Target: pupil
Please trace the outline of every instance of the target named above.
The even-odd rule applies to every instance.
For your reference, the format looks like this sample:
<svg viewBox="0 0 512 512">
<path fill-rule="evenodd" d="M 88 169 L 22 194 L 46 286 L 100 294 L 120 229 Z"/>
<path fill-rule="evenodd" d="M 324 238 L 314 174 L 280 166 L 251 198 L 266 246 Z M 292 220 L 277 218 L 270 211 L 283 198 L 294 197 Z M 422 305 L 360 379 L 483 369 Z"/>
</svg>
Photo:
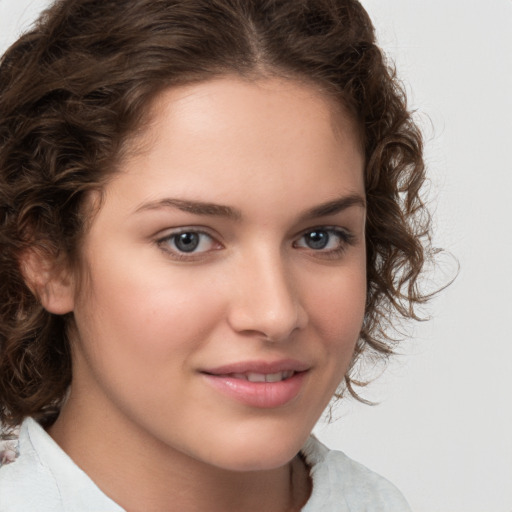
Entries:
<svg viewBox="0 0 512 512">
<path fill-rule="evenodd" d="M 329 239 L 329 235 L 324 231 L 314 231 L 309 233 L 307 239 L 307 244 L 310 248 L 315 249 L 322 249 L 326 247 L 328 243 Z"/>
<path fill-rule="evenodd" d="M 178 235 L 177 236 L 175 242 L 176 246 L 180 251 L 185 252 L 192 252 L 198 247 L 199 243 L 199 235 L 196 233 L 183 233 Z"/>
</svg>

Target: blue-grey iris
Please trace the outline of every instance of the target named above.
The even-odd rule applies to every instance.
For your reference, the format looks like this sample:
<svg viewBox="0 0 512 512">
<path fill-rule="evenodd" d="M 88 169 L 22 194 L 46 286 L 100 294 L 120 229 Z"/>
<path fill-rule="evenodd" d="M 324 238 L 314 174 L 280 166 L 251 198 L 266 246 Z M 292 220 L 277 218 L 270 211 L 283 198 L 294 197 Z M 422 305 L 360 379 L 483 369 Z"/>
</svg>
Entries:
<svg viewBox="0 0 512 512">
<path fill-rule="evenodd" d="M 309 248 L 318 250 L 320 249 L 324 249 L 327 245 L 329 241 L 329 235 L 326 231 L 322 231 L 313 231 L 305 235 L 305 243 Z"/>
<path fill-rule="evenodd" d="M 198 246 L 200 241 L 200 237 L 198 233 L 186 232 L 175 236 L 175 242 L 176 248 L 182 252 L 191 252 L 195 250 Z"/>
</svg>

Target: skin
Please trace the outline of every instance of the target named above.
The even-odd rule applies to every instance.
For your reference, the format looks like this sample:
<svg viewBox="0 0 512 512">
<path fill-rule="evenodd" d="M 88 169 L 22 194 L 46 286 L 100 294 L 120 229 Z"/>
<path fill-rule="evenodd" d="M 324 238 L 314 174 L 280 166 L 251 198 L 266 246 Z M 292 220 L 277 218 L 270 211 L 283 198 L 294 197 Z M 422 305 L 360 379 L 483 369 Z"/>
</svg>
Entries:
<svg viewBox="0 0 512 512">
<path fill-rule="evenodd" d="M 247 81 L 230 76 L 164 91 L 153 104 L 152 121 L 105 188 L 103 201 L 82 243 L 82 269 L 48 281 L 43 299 L 48 310 L 59 313 L 72 311 L 76 324 L 71 333 L 73 376 L 70 396 L 49 434 L 106 493 L 128 511 L 199 510 L 287 511 L 300 509 L 310 493 L 308 473 L 297 454 L 347 371 L 362 324 L 366 292 L 365 269 L 363 157 L 355 126 L 349 116 L 310 85 L 275 78 Z M 203 370 L 240 361 L 273 361 L 298 360 L 308 368 L 295 398 L 278 407 L 254 407 L 229 397 L 207 383 Z M 167 198 L 212 203 L 236 210 L 233 216 L 183 211 Z M 202 232 L 200 246 L 190 254 L 178 251 L 175 231 Z M 348 197 L 353 199 L 336 212 L 310 212 L 320 205 Z M 320 229 L 329 242 L 325 248 L 311 247 L 311 232 Z"/>
</svg>

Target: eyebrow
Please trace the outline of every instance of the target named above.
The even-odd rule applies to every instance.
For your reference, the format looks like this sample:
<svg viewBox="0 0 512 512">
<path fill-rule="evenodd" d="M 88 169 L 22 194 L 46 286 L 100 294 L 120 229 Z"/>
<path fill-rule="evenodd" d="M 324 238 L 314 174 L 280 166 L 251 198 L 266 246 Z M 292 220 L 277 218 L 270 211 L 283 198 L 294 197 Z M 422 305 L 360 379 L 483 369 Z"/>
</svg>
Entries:
<svg viewBox="0 0 512 512">
<path fill-rule="evenodd" d="M 319 205 L 312 208 L 303 213 L 300 218 L 301 221 L 307 220 L 313 218 L 323 217 L 336 214 L 353 206 L 358 206 L 364 209 L 366 208 L 366 201 L 360 194 L 352 194 Z"/>
<path fill-rule="evenodd" d="M 227 206 L 213 203 L 180 199 L 172 198 L 166 198 L 152 202 L 146 203 L 137 208 L 136 212 L 164 208 L 176 208 L 182 211 L 196 215 L 215 216 L 229 218 L 235 220 L 240 220 L 242 216 L 240 210 Z"/>
<path fill-rule="evenodd" d="M 166 198 L 146 203 L 137 208 L 136 212 L 166 208 L 176 208 L 182 211 L 196 215 L 224 217 L 234 220 L 241 220 L 242 214 L 240 210 L 229 206 L 206 202 L 173 198 Z M 366 208 L 366 202 L 364 198 L 357 194 L 351 194 L 319 205 L 312 208 L 303 213 L 300 217 L 300 221 L 337 214 L 348 208 L 355 206 Z"/>
</svg>

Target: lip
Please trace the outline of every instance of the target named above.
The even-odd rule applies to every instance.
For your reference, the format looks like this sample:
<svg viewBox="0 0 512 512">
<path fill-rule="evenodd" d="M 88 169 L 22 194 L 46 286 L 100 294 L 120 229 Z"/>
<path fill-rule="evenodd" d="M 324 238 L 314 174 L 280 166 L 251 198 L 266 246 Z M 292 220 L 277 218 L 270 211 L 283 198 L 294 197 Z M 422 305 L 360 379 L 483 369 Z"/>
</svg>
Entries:
<svg viewBox="0 0 512 512">
<path fill-rule="evenodd" d="M 255 360 L 253 361 L 242 361 L 211 368 L 202 369 L 202 373 L 206 373 L 214 375 L 224 375 L 234 373 L 247 373 L 251 372 L 256 373 L 273 373 L 289 371 L 302 372 L 309 370 L 311 365 L 297 360 L 289 359 L 282 359 L 284 360 L 270 361 Z"/>
<path fill-rule="evenodd" d="M 274 362 L 262 361 L 248 361 L 229 364 L 205 370 L 200 372 L 205 381 L 217 391 L 226 396 L 248 406 L 263 409 L 271 409 L 283 406 L 293 401 L 299 394 L 303 386 L 306 377 L 310 369 L 310 365 L 294 360 L 283 360 Z M 233 374 L 242 374 L 249 373 L 270 374 L 294 371 L 292 376 L 284 380 L 276 382 L 253 382 L 233 376 Z"/>
</svg>

